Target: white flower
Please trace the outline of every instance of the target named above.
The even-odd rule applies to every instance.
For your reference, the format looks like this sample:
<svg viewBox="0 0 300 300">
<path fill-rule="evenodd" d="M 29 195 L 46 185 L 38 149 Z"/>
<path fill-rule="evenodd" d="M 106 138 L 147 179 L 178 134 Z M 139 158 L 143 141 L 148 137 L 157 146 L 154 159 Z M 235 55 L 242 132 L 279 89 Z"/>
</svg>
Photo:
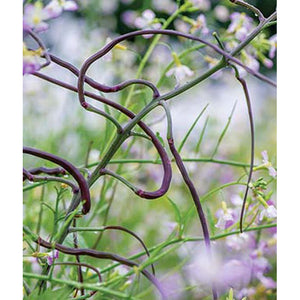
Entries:
<svg viewBox="0 0 300 300">
<path fill-rule="evenodd" d="M 259 217 L 259 221 L 262 221 L 264 217 L 271 218 L 276 218 L 277 216 L 277 211 L 275 207 L 276 206 L 271 205 L 267 207 L 262 210 Z"/>
<path fill-rule="evenodd" d="M 155 13 L 152 10 L 148 9 L 143 12 L 141 17 L 136 18 L 135 22 L 134 23 L 137 28 L 144 29 L 159 29 L 161 28 L 161 24 L 156 21 Z M 152 34 L 148 34 L 146 35 L 142 35 L 146 38 L 148 38 L 152 37 Z"/>
<path fill-rule="evenodd" d="M 186 77 L 190 77 L 194 75 L 194 72 L 188 67 L 184 65 L 179 65 L 175 67 L 170 69 L 166 74 L 166 76 L 170 77 L 170 76 L 174 75 L 178 84 L 183 81 Z"/>
<path fill-rule="evenodd" d="M 273 177 L 274 178 L 276 177 L 277 173 L 276 171 L 269 160 L 268 155 L 266 150 L 262 151 L 261 153 L 263 160 L 262 160 L 265 168 L 266 167 L 269 171 L 269 175 Z"/>
</svg>

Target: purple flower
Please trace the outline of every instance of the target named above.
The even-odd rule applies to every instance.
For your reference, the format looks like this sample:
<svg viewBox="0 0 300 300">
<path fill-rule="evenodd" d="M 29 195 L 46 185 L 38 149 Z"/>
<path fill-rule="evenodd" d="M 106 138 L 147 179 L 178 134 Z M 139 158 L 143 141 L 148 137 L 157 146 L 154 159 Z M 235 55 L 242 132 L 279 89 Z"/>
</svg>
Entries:
<svg viewBox="0 0 300 300">
<path fill-rule="evenodd" d="M 46 252 L 46 257 L 48 265 L 52 265 L 55 259 L 57 259 L 59 256 L 59 252 L 56 250 L 52 250 L 54 251 L 51 251 L 47 253 Z"/>
<path fill-rule="evenodd" d="M 263 64 L 268 68 L 272 68 L 273 66 L 273 62 L 269 59 L 265 57 L 263 60 Z"/>
<path fill-rule="evenodd" d="M 270 277 L 266 277 L 261 273 L 257 275 L 257 277 L 260 281 L 265 287 L 267 289 L 272 289 L 276 288 L 276 282 Z"/>
<path fill-rule="evenodd" d="M 253 22 L 252 18 L 251 18 L 244 13 L 241 13 L 235 12 L 230 15 L 231 22 L 227 30 L 229 33 L 233 33 L 235 36 L 239 41 L 243 41 L 247 36 L 253 27 Z"/>
<path fill-rule="evenodd" d="M 233 225 L 235 223 L 235 219 L 234 212 L 232 209 L 228 209 L 225 202 L 223 200 L 222 202 L 222 209 L 218 210 L 216 214 L 218 221 L 215 227 L 222 229 L 226 229 Z"/>
<path fill-rule="evenodd" d="M 41 50 L 35 50 L 37 51 L 30 50 L 29 51 L 24 43 L 23 44 L 23 75 L 26 74 L 31 74 L 37 71 L 41 68 L 40 58 L 41 52 L 42 54 Z"/>
<path fill-rule="evenodd" d="M 273 36 L 269 38 L 270 48 L 269 52 L 269 56 L 272 60 L 275 56 L 275 54 L 277 46 L 277 36 L 276 34 L 274 35 Z"/>
</svg>

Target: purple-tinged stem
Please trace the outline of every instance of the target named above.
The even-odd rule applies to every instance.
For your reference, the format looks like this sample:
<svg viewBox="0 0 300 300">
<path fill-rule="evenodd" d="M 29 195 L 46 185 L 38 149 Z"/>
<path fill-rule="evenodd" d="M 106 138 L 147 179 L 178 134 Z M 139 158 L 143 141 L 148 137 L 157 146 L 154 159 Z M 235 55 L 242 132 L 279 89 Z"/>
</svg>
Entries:
<svg viewBox="0 0 300 300">
<path fill-rule="evenodd" d="M 103 84 L 97 82 L 91 78 L 87 76 L 85 76 L 85 82 L 87 83 L 92 87 L 102 92 L 107 93 L 111 93 L 120 91 L 129 86 L 135 84 L 139 84 L 147 86 L 153 91 L 153 98 L 156 98 L 160 96 L 160 94 L 158 90 L 154 84 L 146 80 L 141 79 L 137 79 L 127 80 L 123 82 L 113 86 L 107 86 Z M 77 76 L 79 75 L 79 71 L 75 66 L 70 63 L 63 60 L 54 55 L 49 53 L 49 58 L 50 56 L 51 61 L 67 69 Z"/>
<path fill-rule="evenodd" d="M 197 213 L 202 227 L 204 239 L 208 254 L 210 260 L 212 257 L 211 250 L 210 237 L 206 219 L 199 197 L 195 187 L 193 183 L 188 174 L 180 155 L 177 150 L 174 143 L 172 125 L 172 119 L 171 115 L 170 110 L 167 103 L 163 100 L 159 102 L 163 107 L 166 113 L 167 119 L 167 138 L 169 147 L 172 154 L 175 160 L 177 166 L 181 174 L 183 179 L 189 190 L 197 210 Z M 216 288 L 213 282 L 212 289 L 213 299 L 215 300 L 218 298 Z"/>
<path fill-rule="evenodd" d="M 59 251 L 66 254 L 73 255 L 79 255 L 88 256 L 101 259 L 107 259 L 115 261 L 127 266 L 131 267 L 135 267 L 139 268 L 139 265 L 135 262 L 113 253 L 97 251 L 92 249 L 78 248 L 71 248 L 57 243 L 53 245 L 53 244 L 44 240 L 39 236 L 35 242 L 44 247 L 50 249 L 54 248 Z M 144 269 L 139 271 L 157 288 L 161 295 L 163 299 L 167 299 L 164 291 L 161 285 L 157 279 L 151 273 Z"/>
<path fill-rule="evenodd" d="M 49 181 L 47 182 L 54 181 L 59 182 L 67 185 L 71 187 L 74 194 L 77 194 L 79 191 L 79 189 L 77 185 L 76 185 L 72 182 L 71 181 L 64 178 L 52 176 L 42 176 L 34 175 L 29 171 L 24 168 L 23 169 L 23 181 L 25 181 L 27 179 L 32 182 L 34 182 Z"/>
<path fill-rule="evenodd" d="M 85 179 L 78 169 L 69 162 L 68 161 L 53 154 L 48 153 L 34 148 L 27 147 L 23 147 L 23 153 L 31 155 L 45 159 L 53 162 L 61 166 L 62 167 L 72 175 L 77 182 L 79 186 L 81 194 L 81 198 L 83 203 L 82 213 L 86 215 L 89 211 L 91 206 L 90 200 L 90 196 L 89 187 Z"/>
<path fill-rule="evenodd" d="M 130 230 L 122 226 L 108 225 L 101 228 L 101 231 L 112 230 L 116 230 L 123 231 L 129 234 L 135 238 L 140 242 L 146 253 L 149 258 L 150 258 L 150 253 L 148 250 L 148 249 L 143 241 L 137 234 Z M 154 276 L 155 274 L 155 269 L 153 264 L 151 264 L 152 272 Z M 73 232 L 72 227 L 70 231 L 71 232 Z M 75 227 L 74 232 L 76 229 Z"/>
<path fill-rule="evenodd" d="M 171 163 L 167 154 L 164 148 L 156 136 L 150 128 L 143 122 L 139 120 L 138 124 L 149 137 L 157 150 L 159 155 L 162 162 L 164 172 L 163 179 L 161 186 L 157 191 L 153 192 L 147 192 L 140 190 L 138 194 L 141 198 L 152 199 L 160 197 L 166 193 L 170 185 L 171 180 L 172 176 Z M 121 105 L 103 97 L 90 92 L 84 91 L 84 95 L 108 105 L 118 110 L 123 113 L 127 116 L 132 119 L 135 117 L 135 114 L 126 108 Z M 75 92 L 79 92 L 77 88 L 69 84 L 63 82 L 44 74 L 35 71 L 34 75 L 38 77 L 65 88 Z"/>
<path fill-rule="evenodd" d="M 244 68 L 247 72 L 264 81 L 276 87 L 276 84 L 270 79 L 256 71 L 248 67 L 239 60 L 217 46 L 198 37 L 188 34 L 172 30 L 160 30 L 150 29 L 148 30 L 140 30 L 128 33 L 120 36 L 111 41 L 100 50 L 88 58 L 83 64 L 80 70 L 78 78 L 78 94 L 81 105 L 85 102 L 84 95 L 84 84 L 86 73 L 90 66 L 96 61 L 102 57 L 106 54 L 116 45 L 124 40 L 137 36 L 148 34 L 159 34 L 175 36 L 179 36 L 202 43 L 208 46 L 226 58 L 226 60 L 229 60 L 239 65 Z"/>
<path fill-rule="evenodd" d="M 38 168 L 33 168 L 28 170 L 31 174 L 36 175 L 43 173 L 45 174 L 52 175 L 65 175 L 67 174 L 65 170 L 62 168 L 54 168 L 40 167 L 36 167 Z"/>
<path fill-rule="evenodd" d="M 246 189 L 245 192 L 242 205 L 240 219 L 240 231 L 242 234 L 243 230 L 243 220 L 247 197 L 249 190 L 249 185 L 251 181 L 253 172 L 254 160 L 254 154 L 255 140 L 254 133 L 255 135 L 253 115 L 252 110 L 250 97 L 247 85 L 245 80 L 239 76 L 237 69 L 236 71 L 236 77 L 237 79 L 241 84 L 243 88 L 244 93 L 246 100 L 248 112 L 250 126 L 251 138 L 251 152 L 250 165 L 249 172 Z"/>
<path fill-rule="evenodd" d="M 156 199 L 162 196 L 166 193 L 168 189 L 168 185 L 163 181 L 160 188 L 155 191 L 150 192 L 146 191 L 143 190 L 136 187 L 132 184 L 126 180 L 126 179 L 110 170 L 103 168 L 102 168 L 99 173 L 102 175 L 108 175 L 113 177 L 124 183 L 127 186 L 137 195 L 142 198 L 149 199 Z"/>
</svg>

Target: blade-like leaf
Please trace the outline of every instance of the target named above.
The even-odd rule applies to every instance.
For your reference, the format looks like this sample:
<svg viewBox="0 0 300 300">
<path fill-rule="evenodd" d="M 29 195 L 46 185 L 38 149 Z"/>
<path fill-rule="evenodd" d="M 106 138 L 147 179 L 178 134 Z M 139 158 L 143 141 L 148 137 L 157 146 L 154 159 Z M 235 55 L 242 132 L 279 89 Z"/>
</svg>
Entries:
<svg viewBox="0 0 300 300">
<path fill-rule="evenodd" d="M 178 153 L 180 153 L 186 141 L 194 128 L 199 120 L 201 116 L 202 116 L 209 104 L 207 104 L 202 110 L 195 120 L 190 128 L 184 137 L 179 147 L 178 148 Z"/>
<path fill-rule="evenodd" d="M 207 117 L 204 124 L 202 131 L 201 131 L 199 139 L 196 146 L 195 151 L 197 153 L 199 153 L 200 149 L 200 146 L 202 142 L 207 126 L 209 118 L 209 116 L 207 116 Z"/>
<path fill-rule="evenodd" d="M 220 145 L 227 131 L 229 126 L 232 119 L 232 117 L 236 107 L 237 101 L 234 104 L 234 105 L 229 117 L 228 116 L 228 120 L 218 140 L 215 148 L 211 156 L 211 158 L 213 158 L 217 152 Z"/>
</svg>

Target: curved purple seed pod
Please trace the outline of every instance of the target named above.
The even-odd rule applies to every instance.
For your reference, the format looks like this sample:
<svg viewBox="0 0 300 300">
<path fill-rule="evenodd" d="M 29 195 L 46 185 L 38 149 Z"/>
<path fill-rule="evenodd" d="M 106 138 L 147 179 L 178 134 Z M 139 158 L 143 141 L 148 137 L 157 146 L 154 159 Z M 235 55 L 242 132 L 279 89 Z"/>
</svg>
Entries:
<svg viewBox="0 0 300 300">
<path fill-rule="evenodd" d="M 162 182 L 161 186 L 157 191 L 151 192 L 146 192 L 140 189 L 137 194 L 141 197 L 147 199 L 155 199 L 160 197 L 164 195 L 168 191 L 170 184 L 172 176 L 171 162 L 170 161 L 168 155 L 158 139 L 151 129 L 144 123 L 144 122 L 140 121 L 136 124 L 139 125 L 144 132 L 149 136 L 157 151 L 161 159 L 164 173 Z M 123 106 L 108 99 L 90 92 L 84 91 L 84 95 L 108 105 L 118 110 L 123 113 L 127 116 L 132 119 L 135 117 L 135 114 Z M 79 92 L 77 88 L 71 85 L 50 77 L 46 75 L 41 73 L 35 72 L 34 75 L 38 77 L 70 90 L 75 92 Z"/>
<path fill-rule="evenodd" d="M 31 155 L 45 159 L 53 162 L 61 166 L 62 167 L 72 175 L 77 182 L 79 186 L 83 203 L 83 207 L 82 212 L 83 214 L 87 214 L 89 212 L 91 205 L 90 200 L 90 196 L 89 187 L 85 179 L 78 169 L 69 162 L 66 160 L 57 156 L 37 149 L 28 147 L 23 147 L 23 153 Z"/>
<path fill-rule="evenodd" d="M 122 226 L 108 225 L 103 228 L 104 232 L 106 230 L 118 230 L 126 232 L 131 235 L 139 241 L 144 249 L 148 257 L 150 257 L 150 253 L 149 253 L 148 249 L 143 241 L 137 234 L 130 230 Z M 152 272 L 154 276 L 155 274 L 155 269 L 153 264 L 151 264 Z"/>
<path fill-rule="evenodd" d="M 254 126 L 254 122 L 251 103 L 250 97 L 246 81 L 237 74 L 236 75 L 237 80 L 241 83 L 244 93 L 246 100 L 248 111 L 249 121 L 250 125 L 251 139 L 251 152 L 250 165 L 248 177 L 247 184 L 244 195 L 243 200 L 240 217 L 240 231 L 242 234 L 243 230 L 243 220 L 245 209 L 247 198 L 247 197 L 249 190 L 249 185 L 251 181 L 253 172 L 254 160 L 254 150 L 255 144 L 254 146 L 255 141 L 254 132 L 255 134 Z"/>
<path fill-rule="evenodd" d="M 107 259 L 112 260 L 131 267 L 139 267 L 139 265 L 135 262 L 113 253 L 97 251 L 92 249 L 78 248 L 72 248 L 64 246 L 60 244 L 53 244 L 44 240 L 39 236 L 35 242 L 41 246 L 50 249 L 54 248 L 59 251 L 66 254 L 75 255 L 85 255 L 96 258 L 103 259 Z M 151 273 L 144 269 L 140 271 L 156 288 L 157 288 L 161 295 L 162 299 L 166 300 L 167 298 L 163 289 L 161 285 L 157 279 Z"/>
<path fill-rule="evenodd" d="M 78 92 L 79 100 L 81 104 L 84 102 L 84 95 L 83 93 L 84 89 L 83 87 L 85 79 L 85 75 L 88 69 L 94 62 L 102 57 L 106 54 L 116 45 L 124 40 L 137 36 L 148 34 L 159 34 L 175 36 L 180 36 L 192 40 L 197 41 L 206 45 L 225 57 L 226 59 L 231 61 L 241 66 L 248 72 L 258 78 L 276 87 L 276 83 L 270 79 L 258 72 L 248 67 L 239 60 L 217 46 L 211 43 L 193 35 L 180 32 L 172 30 L 162 29 L 151 29 L 147 30 L 140 30 L 127 33 L 116 38 L 110 42 L 97 52 L 88 58 L 83 64 L 80 70 L 78 81 Z"/>
<path fill-rule="evenodd" d="M 77 185 L 76 185 L 72 182 L 68 180 L 64 179 L 60 177 L 52 176 L 51 175 L 43 176 L 34 175 L 29 171 L 23 168 L 23 180 L 24 182 L 27 178 L 30 181 L 34 182 L 45 181 L 55 181 L 66 184 L 72 188 L 72 192 L 76 195 L 79 191 L 79 189 Z"/>
<path fill-rule="evenodd" d="M 38 168 L 33 168 L 29 170 L 28 170 L 31 174 L 35 175 L 43 173 L 50 175 L 65 175 L 67 174 L 65 170 L 62 168 L 52 168 L 40 167 L 36 167 Z"/>
<path fill-rule="evenodd" d="M 139 84 L 147 86 L 153 91 L 153 97 L 156 98 L 160 96 L 160 94 L 158 90 L 154 84 L 146 80 L 140 79 L 135 79 L 127 80 L 123 82 L 113 86 L 107 86 L 103 84 L 97 82 L 91 78 L 87 76 L 85 78 L 85 82 L 89 84 L 92 87 L 102 92 L 107 93 L 111 93 L 120 91 L 129 86 L 135 84 Z M 77 76 L 79 75 L 79 71 L 75 66 L 70 63 L 63 60 L 54 55 L 49 53 L 49 58 L 50 56 L 51 61 L 67 69 Z"/>
<path fill-rule="evenodd" d="M 34 180 L 34 176 L 27 170 L 24 168 L 23 169 L 23 180 L 24 182 L 27 178 L 29 181 L 33 181 Z"/>
</svg>

